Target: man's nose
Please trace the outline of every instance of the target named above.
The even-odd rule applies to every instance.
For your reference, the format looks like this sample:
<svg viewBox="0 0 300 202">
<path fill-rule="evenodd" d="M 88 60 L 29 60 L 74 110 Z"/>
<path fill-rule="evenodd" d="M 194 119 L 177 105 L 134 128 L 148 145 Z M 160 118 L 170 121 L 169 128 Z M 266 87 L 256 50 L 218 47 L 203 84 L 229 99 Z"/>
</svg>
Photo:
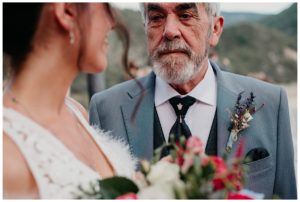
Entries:
<svg viewBox="0 0 300 202">
<path fill-rule="evenodd" d="M 175 38 L 179 38 L 180 36 L 180 32 L 179 25 L 177 21 L 174 16 L 168 16 L 166 20 L 165 26 L 164 29 L 163 36 L 169 40 L 173 40 Z"/>
</svg>

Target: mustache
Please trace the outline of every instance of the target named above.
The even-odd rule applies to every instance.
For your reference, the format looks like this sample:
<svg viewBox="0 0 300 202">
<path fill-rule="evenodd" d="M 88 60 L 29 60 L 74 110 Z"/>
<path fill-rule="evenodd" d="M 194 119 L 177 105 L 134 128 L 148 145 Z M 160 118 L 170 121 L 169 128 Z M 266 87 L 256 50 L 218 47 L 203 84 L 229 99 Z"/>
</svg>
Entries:
<svg viewBox="0 0 300 202">
<path fill-rule="evenodd" d="M 185 44 L 181 42 L 174 40 L 176 41 L 165 41 L 157 48 L 155 52 L 154 57 L 159 57 L 164 54 L 171 52 L 181 52 L 187 54 L 190 58 L 192 54 L 192 51 L 190 47 L 189 47 Z"/>
</svg>

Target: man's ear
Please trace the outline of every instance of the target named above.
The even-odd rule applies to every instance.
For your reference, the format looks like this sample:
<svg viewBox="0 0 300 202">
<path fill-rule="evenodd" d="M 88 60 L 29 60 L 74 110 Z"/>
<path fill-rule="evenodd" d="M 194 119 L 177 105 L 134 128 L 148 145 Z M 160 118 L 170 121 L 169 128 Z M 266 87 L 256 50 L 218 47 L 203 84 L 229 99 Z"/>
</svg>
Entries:
<svg viewBox="0 0 300 202">
<path fill-rule="evenodd" d="M 78 12 L 74 3 L 55 3 L 54 6 L 54 14 L 57 22 L 61 27 L 67 31 L 69 31 L 73 29 L 76 23 L 76 19 Z"/>
<path fill-rule="evenodd" d="M 210 45 L 211 47 L 215 47 L 218 44 L 220 36 L 221 36 L 223 30 L 224 22 L 224 17 L 222 16 L 216 16 L 218 17 L 214 17 L 214 20 L 211 34 L 210 41 Z"/>
</svg>

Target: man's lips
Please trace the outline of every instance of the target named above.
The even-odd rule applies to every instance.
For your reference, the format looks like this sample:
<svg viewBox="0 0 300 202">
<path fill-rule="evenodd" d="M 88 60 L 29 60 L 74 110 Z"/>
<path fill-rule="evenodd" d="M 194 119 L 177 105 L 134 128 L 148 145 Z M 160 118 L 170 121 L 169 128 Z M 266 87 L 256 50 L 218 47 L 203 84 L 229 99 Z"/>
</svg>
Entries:
<svg viewBox="0 0 300 202">
<path fill-rule="evenodd" d="M 163 51 L 159 53 L 160 56 L 164 55 L 173 54 L 184 54 L 189 55 L 187 51 L 181 50 L 172 50 L 168 51 Z"/>
</svg>

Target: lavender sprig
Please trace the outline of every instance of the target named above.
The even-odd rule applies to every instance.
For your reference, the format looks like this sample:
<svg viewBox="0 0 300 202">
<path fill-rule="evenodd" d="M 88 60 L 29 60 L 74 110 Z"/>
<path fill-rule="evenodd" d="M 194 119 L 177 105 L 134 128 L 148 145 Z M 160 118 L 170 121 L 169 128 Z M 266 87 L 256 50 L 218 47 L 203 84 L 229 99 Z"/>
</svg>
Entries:
<svg viewBox="0 0 300 202">
<path fill-rule="evenodd" d="M 228 129 L 230 131 L 230 135 L 227 144 L 226 151 L 229 153 L 231 150 L 234 142 L 238 141 L 239 132 L 249 127 L 251 125 L 247 124 L 253 119 L 252 115 L 261 109 L 264 105 L 263 103 L 257 110 L 256 107 L 255 100 L 254 102 L 255 97 L 253 92 L 250 92 L 250 96 L 243 100 L 242 99 L 242 94 L 245 92 L 243 91 L 238 94 L 238 95 L 236 103 L 234 107 L 233 114 L 231 111 L 231 123 Z"/>
</svg>

